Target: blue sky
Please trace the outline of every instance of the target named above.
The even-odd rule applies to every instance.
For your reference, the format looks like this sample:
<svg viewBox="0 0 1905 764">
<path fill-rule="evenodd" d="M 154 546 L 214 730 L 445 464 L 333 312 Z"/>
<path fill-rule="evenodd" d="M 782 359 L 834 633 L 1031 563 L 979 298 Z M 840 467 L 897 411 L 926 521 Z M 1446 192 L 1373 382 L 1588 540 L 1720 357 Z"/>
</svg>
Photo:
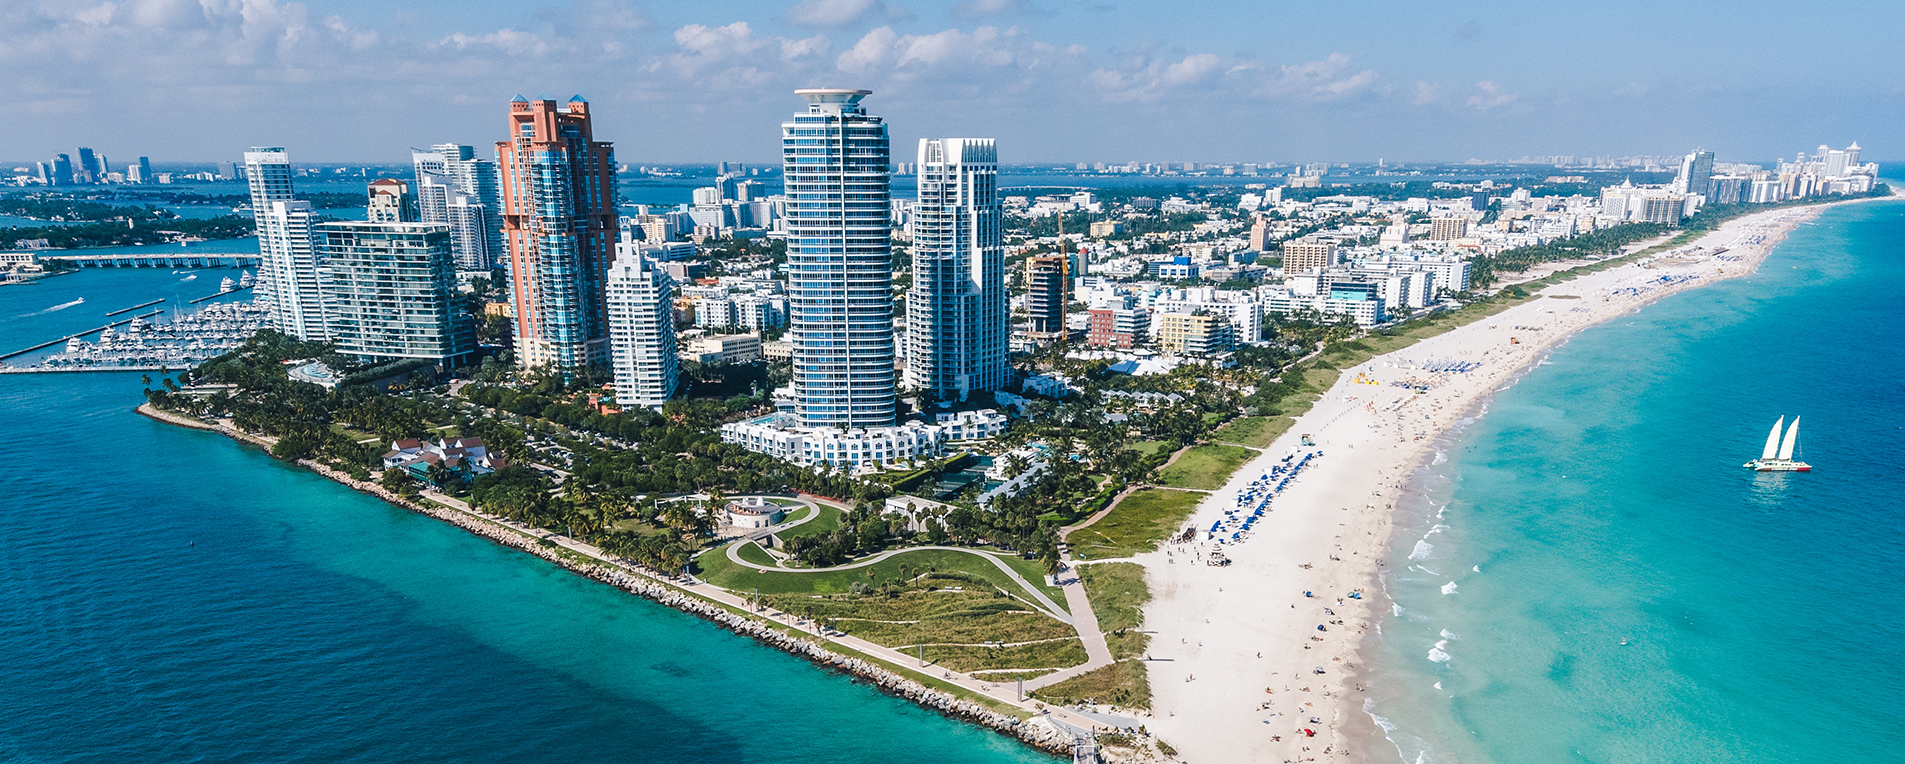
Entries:
<svg viewBox="0 0 1905 764">
<path fill-rule="evenodd" d="M 0 157 L 22 162 L 88 144 L 119 161 L 144 153 L 156 161 L 234 158 L 249 144 L 284 144 L 303 161 L 405 161 L 407 146 L 447 141 L 484 144 L 500 136 L 507 99 L 514 94 L 589 97 L 600 137 L 615 142 L 621 162 L 773 161 L 779 121 L 799 106 L 793 87 L 868 87 L 870 110 L 888 118 L 901 156 L 923 135 L 997 137 L 1007 162 L 1142 161 L 1246 162 L 1506 159 L 1535 154 L 1670 154 L 1704 146 L 1724 160 L 1765 161 L 1819 145 L 1860 141 L 1869 157 L 1890 158 L 1905 139 L 1905 72 L 1890 38 L 1905 26 L 1905 4 L 1818 2 L 1802 5 L 1645 2 L 1141 3 L 1124 0 L 826 0 L 672 3 L 619 0 L 532 3 L 431 0 L 3 0 L 0 14 L 0 90 L 14 119 L 0 140 Z"/>
</svg>

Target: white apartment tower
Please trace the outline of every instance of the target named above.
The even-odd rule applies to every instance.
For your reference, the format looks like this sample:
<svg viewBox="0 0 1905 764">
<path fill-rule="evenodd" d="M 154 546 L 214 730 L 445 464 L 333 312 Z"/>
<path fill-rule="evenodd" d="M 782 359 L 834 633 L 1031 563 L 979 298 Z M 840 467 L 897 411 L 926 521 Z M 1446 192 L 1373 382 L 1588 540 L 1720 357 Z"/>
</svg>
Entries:
<svg viewBox="0 0 1905 764">
<path fill-rule="evenodd" d="M 612 367 L 617 403 L 625 407 L 639 406 L 660 409 L 676 390 L 679 360 L 672 314 L 673 280 L 636 251 L 625 251 L 615 259 L 608 272 L 606 284 L 607 302 L 606 306 Z"/>
<path fill-rule="evenodd" d="M 434 146 L 428 151 L 414 150 L 412 154 L 417 183 L 415 189 L 422 222 L 449 224 L 452 228 L 452 246 L 459 270 L 470 271 L 486 270 L 499 262 L 504 262 L 498 168 L 493 160 L 476 158 L 472 146 L 447 143 Z"/>
<path fill-rule="evenodd" d="M 787 202 L 787 259 L 795 418 L 802 427 L 883 427 L 894 425 L 896 408 L 895 338 L 893 334 L 889 138 L 882 118 L 867 115 L 860 102 L 871 91 L 829 88 L 796 90 L 808 100 L 808 108 L 783 125 L 784 185 Z"/>
<path fill-rule="evenodd" d="M 971 393 L 997 390 L 1004 385 L 1009 367 L 1007 360 L 1009 326 L 1004 275 L 1002 212 L 996 190 L 998 167 L 995 139 L 921 139 L 918 151 L 918 199 L 913 208 L 913 270 L 915 283 L 907 298 L 907 360 L 904 384 L 941 400 L 966 400 Z"/>
<path fill-rule="evenodd" d="M 313 225 L 315 216 L 309 203 L 292 199 L 292 171 L 283 147 L 259 147 L 245 153 L 246 170 L 259 245 L 260 265 L 255 300 L 269 306 L 272 325 L 289 336 L 308 341 L 321 341 L 328 338 L 319 277 L 319 258 L 314 241 Z"/>
</svg>

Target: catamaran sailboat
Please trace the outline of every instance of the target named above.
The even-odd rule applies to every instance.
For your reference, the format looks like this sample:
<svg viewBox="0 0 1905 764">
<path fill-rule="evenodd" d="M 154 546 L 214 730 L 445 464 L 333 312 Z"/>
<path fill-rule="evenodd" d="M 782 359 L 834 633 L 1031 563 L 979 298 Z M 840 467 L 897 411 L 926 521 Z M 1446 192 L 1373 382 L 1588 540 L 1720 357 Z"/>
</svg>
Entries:
<svg viewBox="0 0 1905 764">
<path fill-rule="evenodd" d="M 1799 417 L 1796 416 L 1790 428 L 1786 429 L 1782 440 L 1782 428 L 1784 421 L 1783 415 L 1775 424 L 1766 440 L 1761 458 L 1742 465 L 1757 471 L 1794 472 L 1808 472 L 1812 469 L 1808 463 L 1793 460 L 1799 429 Z"/>
</svg>

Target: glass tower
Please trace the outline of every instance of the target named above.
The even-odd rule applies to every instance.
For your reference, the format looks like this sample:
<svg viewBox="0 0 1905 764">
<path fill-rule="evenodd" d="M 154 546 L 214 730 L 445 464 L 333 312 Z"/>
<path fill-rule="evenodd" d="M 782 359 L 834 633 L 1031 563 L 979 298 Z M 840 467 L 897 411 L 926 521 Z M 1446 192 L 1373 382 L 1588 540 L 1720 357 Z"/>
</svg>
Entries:
<svg viewBox="0 0 1905 764">
<path fill-rule="evenodd" d="M 497 144 L 501 176 L 502 229 L 510 258 L 511 293 L 516 306 L 515 329 L 518 360 L 525 368 L 550 367 L 568 374 L 575 369 L 609 361 L 605 282 L 617 238 L 616 194 L 612 145 L 594 140 L 588 104 L 578 95 L 563 105 L 548 99 L 534 101 L 518 96 L 510 104 L 510 139 Z"/>
<path fill-rule="evenodd" d="M 893 335 L 889 137 L 882 118 L 867 115 L 859 102 L 871 91 L 846 89 L 803 89 L 795 92 L 808 100 L 808 109 L 782 125 L 788 239 L 789 321 L 796 420 L 805 427 L 879 427 L 895 424 L 895 339 Z"/>
</svg>

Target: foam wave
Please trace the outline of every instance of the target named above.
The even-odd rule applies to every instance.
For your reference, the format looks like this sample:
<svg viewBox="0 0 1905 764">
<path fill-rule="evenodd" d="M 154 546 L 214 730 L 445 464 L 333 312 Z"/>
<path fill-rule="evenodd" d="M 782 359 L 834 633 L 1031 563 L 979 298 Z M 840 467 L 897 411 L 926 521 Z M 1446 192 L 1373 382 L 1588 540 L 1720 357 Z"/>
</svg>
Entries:
<svg viewBox="0 0 1905 764">
<path fill-rule="evenodd" d="M 1425 540 L 1418 540 L 1408 558 L 1412 560 L 1424 560 L 1428 558 L 1434 547 Z"/>
<path fill-rule="evenodd" d="M 1451 581 L 1441 587 L 1441 592 L 1445 595 L 1450 595 L 1456 593 L 1458 586 L 1456 582 Z"/>
<path fill-rule="evenodd" d="M 85 299 L 82 297 L 72 301 L 56 305 L 28 315 L 42 315 L 62 310 L 85 303 Z"/>
<path fill-rule="evenodd" d="M 1443 640 L 1437 642 L 1430 650 L 1427 655 L 1428 660 L 1439 663 L 1449 662 L 1453 657 L 1445 650 L 1448 644 L 1447 640 Z"/>
</svg>

